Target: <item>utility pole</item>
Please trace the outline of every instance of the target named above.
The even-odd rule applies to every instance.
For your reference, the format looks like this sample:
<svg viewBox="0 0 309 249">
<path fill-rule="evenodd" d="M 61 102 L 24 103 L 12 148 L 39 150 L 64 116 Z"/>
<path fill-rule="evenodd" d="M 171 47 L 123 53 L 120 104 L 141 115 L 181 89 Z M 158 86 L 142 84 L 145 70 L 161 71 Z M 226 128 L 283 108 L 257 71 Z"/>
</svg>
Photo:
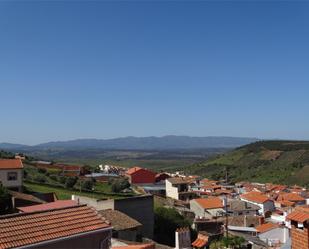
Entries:
<svg viewBox="0 0 309 249">
<path fill-rule="evenodd" d="M 228 239 L 228 216 L 227 201 L 227 195 L 225 195 L 224 199 L 225 197 L 225 217 L 226 223 L 225 221 L 226 224 L 226 228 L 225 226 L 226 232 L 226 236 Z"/>
</svg>

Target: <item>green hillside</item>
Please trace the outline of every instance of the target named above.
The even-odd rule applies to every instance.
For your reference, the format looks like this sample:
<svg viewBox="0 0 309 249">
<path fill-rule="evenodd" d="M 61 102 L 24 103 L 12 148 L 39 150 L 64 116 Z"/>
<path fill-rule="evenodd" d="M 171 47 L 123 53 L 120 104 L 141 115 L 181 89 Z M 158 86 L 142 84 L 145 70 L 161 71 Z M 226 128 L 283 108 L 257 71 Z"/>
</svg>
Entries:
<svg viewBox="0 0 309 249">
<path fill-rule="evenodd" d="M 290 184 L 297 184 L 307 186 L 309 186 L 309 141 L 260 141 L 239 148 L 225 154 L 220 155 L 216 157 L 200 163 L 195 164 L 187 168 L 187 173 L 196 174 L 215 179 L 223 179 L 227 168 L 228 172 L 229 178 L 232 181 L 246 181 L 268 182 Z"/>
</svg>

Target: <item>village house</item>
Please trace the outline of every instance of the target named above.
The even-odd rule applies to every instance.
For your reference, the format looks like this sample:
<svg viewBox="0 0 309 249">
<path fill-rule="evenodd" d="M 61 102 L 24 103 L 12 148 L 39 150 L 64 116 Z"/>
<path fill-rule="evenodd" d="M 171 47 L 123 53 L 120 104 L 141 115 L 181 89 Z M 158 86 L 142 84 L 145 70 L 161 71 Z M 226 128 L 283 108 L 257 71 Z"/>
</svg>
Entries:
<svg viewBox="0 0 309 249">
<path fill-rule="evenodd" d="M 278 202 L 283 205 L 286 204 L 286 206 L 290 206 L 305 205 L 307 200 L 298 194 L 294 193 L 281 193 L 283 194 L 279 194 L 276 200 Z"/>
<path fill-rule="evenodd" d="M 113 232 L 112 237 L 115 238 L 123 240 L 132 241 L 141 241 L 142 239 L 142 224 L 125 214 L 117 210 L 107 209 L 108 210 L 103 210 L 99 211 L 99 214 L 103 216 L 104 218 L 110 222 L 112 227 L 113 227 Z"/>
<path fill-rule="evenodd" d="M 232 216 L 247 215 L 257 215 L 259 210 L 261 209 L 259 206 L 251 203 L 240 200 L 234 199 L 230 200 L 229 199 L 227 206 L 227 211 L 228 215 Z"/>
<path fill-rule="evenodd" d="M 207 198 L 204 198 L 194 199 L 190 201 L 190 210 L 194 212 L 195 216 L 198 218 L 207 218 L 212 219 L 210 218 L 221 216 L 225 213 L 224 209 L 223 200 L 217 197 L 211 197 Z"/>
<path fill-rule="evenodd" d="M 125 175 L 129 180 L 130 184 L 151 184 L 155 183 L 156 179 L 155 180 L 156 174 L 157 173 L 150 171 L 150 170 L 139 167 L 134 167 L 127 170 Z"/>
<path fill-rule="evenodd" d="M 166 193 L 166 197 L 169 197 L 178 200 L 187 201 L 197 196 L 196 192 L 190 191 L 190 184 L 193 184 L 191 178 L 185 177 L 172 177 L 174 178 L 169 178 L 165 180 Z"/>
<path fill-rule="evenodd" d="M 0 184 L 9 189 L 16 190 L 21 192 L 23 183 L 23 164 L 21 160 L 19 159 L 0 159 Z"/>
<path fill-rule="evenodd" d="M 93 207 L 98 211 L 110 209 L 119 211 L 123 213 L 142 224 L 142 236 L 152 239 L 154 231 L 154 209 L 153 211 L 154 204 L 153 195 L 146 195 L 117 199 L 96 199 L 83 196 L 72 195 L 72 200 L 74 200 L 81 204 L 86 204 Z"/>
<path fill-rule="evenodd" d="M 259 192 L 257 192 L 253 191 L 242 195 L 241 194 L 240 199 L 246 202 L 256 205 L 260 207 L 259 214 L 264 215 L 269 214 L 273 211 L 275 210 L 274 201 L 270 199 L 265 195 Z"/>
<path fill-rule="evenodd" d="M 289 232 L 288 228 L 275 224 L 269 223 L 265 223 L 256 227 L 257 232 L 259 238 L 270 246 L 279 246 L 286 243 L 289 238 Z"/>
<path fill-rule="evenodd" d="M 309 208 L 307 207 L 297 207 L 294 211 L 287 216 L 287 226 L 290 227 L 291 238 L 292 244 L 291 249 L 308 249 L 309 247 Z"/>
<path fill-rule="evenodd" d="M 17 214 L 0 216 L 0 249 L 6 249 L 10 248 L 39 249 L 75 248 L 84 249 L 108 249 L 111 241 L 111 233 L 112 229 L 109 223 L 103 218 L 92 208 L 82 204 L 82 206 L 78 206 L 56 209 L 26 213 L 21 213 Z"/>
</svg>

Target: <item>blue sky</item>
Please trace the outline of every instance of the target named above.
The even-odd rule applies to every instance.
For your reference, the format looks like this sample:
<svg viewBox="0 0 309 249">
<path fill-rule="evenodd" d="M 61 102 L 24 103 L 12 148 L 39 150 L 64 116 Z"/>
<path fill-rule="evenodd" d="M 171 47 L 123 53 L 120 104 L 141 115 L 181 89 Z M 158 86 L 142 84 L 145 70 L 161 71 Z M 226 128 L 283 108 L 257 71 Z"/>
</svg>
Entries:
<svg viewBox="0 0 309 249">
<path fill-rule="evenodd" d="M 282 138 L 309 139 L 309 1 L 303 1 L 115 1 L 0 1 L 0 102 L 1 108 L 0 131 L 0 141 L 32 144 L 54 140 L 64 140 L 78 138 L 108 138 L 131 135 L 140 136 L 175 134 L 201 136 L 215 135 L 246 136 L 265 138 Z"/>
</svg>

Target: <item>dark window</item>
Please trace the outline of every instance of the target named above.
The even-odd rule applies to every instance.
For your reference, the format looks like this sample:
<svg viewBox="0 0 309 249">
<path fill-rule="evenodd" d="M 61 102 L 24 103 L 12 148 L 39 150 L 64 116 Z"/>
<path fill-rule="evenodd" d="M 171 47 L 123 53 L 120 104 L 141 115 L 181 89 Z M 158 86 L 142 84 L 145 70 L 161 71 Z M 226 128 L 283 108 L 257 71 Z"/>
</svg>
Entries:
<svg viewBox="0 0 309 249">
<path fill-rule="evenodd" d="M 7 180 L 10 181 L 16 181 L 17 179 L 17 172 L 8 172 L 7 176 Z"/>
</svg>

